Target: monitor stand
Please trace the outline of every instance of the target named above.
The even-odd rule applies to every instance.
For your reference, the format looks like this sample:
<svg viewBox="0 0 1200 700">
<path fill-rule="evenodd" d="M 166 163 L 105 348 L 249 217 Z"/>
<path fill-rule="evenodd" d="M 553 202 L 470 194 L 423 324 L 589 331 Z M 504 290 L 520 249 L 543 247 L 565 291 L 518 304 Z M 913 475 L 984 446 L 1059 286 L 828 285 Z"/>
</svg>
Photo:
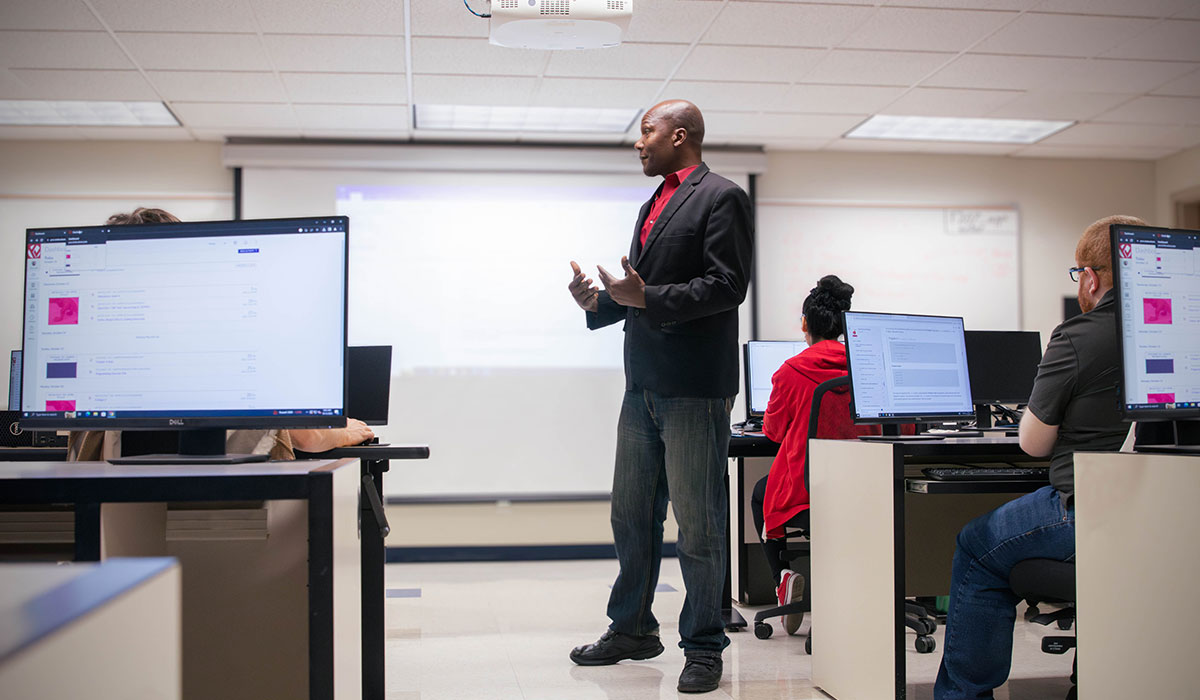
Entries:
<svg viewBox="0 0 1200 700">
<path fill-rule="evenodd" d="M 882 435 L 869 435 L 859 436 L 859 440 L 868 441 L 921 441 L 942 440 L 948 436 L 926 433 L 920 433 L 913 435 L 902 435 L 900 431 L 900 424 L 882 424 Z"/>
<path fill-rule="evenodd" d="M 114 458 L 107 461 L 112 464 L 123 465 L 229 464 L 268 461 L 268 454 L 229 454 L 225 453 L 226 430 L 222 427 L 213 429 L 187 430 L 179 432 L 179 454 L 153 454 Z"/>
</svg>

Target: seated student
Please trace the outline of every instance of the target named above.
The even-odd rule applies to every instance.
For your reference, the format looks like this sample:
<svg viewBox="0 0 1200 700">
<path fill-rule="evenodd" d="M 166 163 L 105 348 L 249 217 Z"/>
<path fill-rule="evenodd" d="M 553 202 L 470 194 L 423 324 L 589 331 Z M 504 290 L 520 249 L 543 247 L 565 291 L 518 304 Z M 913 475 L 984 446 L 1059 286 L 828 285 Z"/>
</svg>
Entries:
<svg viewBox="0 0 1200 700">
<path fill-rule="evenodd" d="M 1070 276 L 1078 281 L 1078 299 L 1083 313 L 1060 324 L 1053 332 L 1039 367 L 1030 399 L 1019 426 L 1020 447 L 1031 456 L 1050 456 L 1050 485 L 1016 499 L 968 523 L 959 534 L 952 567 L 950 597 L 943 656 L 933 693 L 936 700 L 959 700 L 993 697 L 993 689 L 1007 681 L 1011 663 L 1015 609 L 1020 600 L 1008 587 L 1012 566 L 1027 558 L 1044 558 L 1066 561 L 1074 557 L 1073 455 L 1077 451 L 1117 451 L 1130 429 L 1121 419 L 1118 386 L 1121 375 L 1118 358 L 1115 299 L 1110 254 L 1110 224 L 1147 225 L 1135 217 L 1111 216 L 1091 224 L 1079 239 Z"/>
<path fill-rule="evenodd" d="M 854 288 L 831 274 L 820 279 L 802 304 L 802 329 L 809 347 L 784 363 L 772 378 L 772 390 L 764 417 L 764 431 L 767 438 L 782 444 L 768 474 L 756 484 L 751 503 L 755 524 L 776 583 L 779 603 L 783 605 L 801 597 L 805 583 L 802 576 L 785 568 L 780 556 L 786 547 L 782 539 L 785 526 L 807 528 L 809 521 L 809 495 L 804 483 L 804 469 L 811 404 L 814 390 L 820 383 L 847 374 L 846 347 L 837 340 L 843 333 L 842 311 L 850 310 Z M 875 426 L 854 427 L 849 416 L 848 387 L 839 387 L 825 397 L 817 433 L 824 438 L 848 438 L 879 431 Z M 783 621 L 787 634 L 795 634 L 803 615 L 785 615 Z"/>
<path fill-rule="evenodd" d="M 360 420 L 347 418 L 347 427 L 331 429 L 253 430 L 227 430 L 226 449 L 229 454 L 268 454 L 271 460 L 290 460 L 295 458 L 294 449 L 315 453 L 339 447 L 355 445 L 375 436 L 372 429 Z M 68 461 L 94 461 L 123 456 L 178 452 L 178 431 L 72 431 L 68 439 Z M 181 222 L 179 218 L 161 208 L 138 208 L 131 213 L 115 213 L 107 219 L 106 225 L 119 225 Z"/>
</svg>

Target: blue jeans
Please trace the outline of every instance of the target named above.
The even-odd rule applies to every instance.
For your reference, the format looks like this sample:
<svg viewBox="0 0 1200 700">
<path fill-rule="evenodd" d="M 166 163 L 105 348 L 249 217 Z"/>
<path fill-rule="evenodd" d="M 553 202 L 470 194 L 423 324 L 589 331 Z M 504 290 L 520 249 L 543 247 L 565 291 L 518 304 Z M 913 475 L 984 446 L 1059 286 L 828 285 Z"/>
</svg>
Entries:
<svg viewBox="0 0 1200 700">
<path fill-rule="evenodd" d="M 1013 566 L 1024 559 L 1045 558 L 1066 561 L 1073 558 L 1075 551 L 1074 511 L 1064 509 L 1058 492 L 1051 486 L 1044 486 L 968 523 L 958 535 L 952 570 L 952 580 L 943 656 L 934 691 L 935 700 L 991 698 L 993 689 L 1007 680 L 1011 664 L 1013 629 L 1016 607 L 1020 600 L 1009 588 L 1008 577 Z"/>
<path fill-rule="evenodd" d="M 625 391 L 619 422 L 611 513 L 611 521 L 620 570 L 612 589 L 607 612 L 612 621 L 611 630 L 633 635 L 658 634 L 659 624 L 651 609 L 660 571 L 664 523 L 668 499 L 672 504 L 679 531 L 677 551 L 687 593 L 679 619 L 680 645 L 686 652 L 719 653 L 728 644 L 721 615 L 721 599 L 726 571 L 726 538 L 727 498 L 724 480 L 728 459 L 730 399 L 664 397 L 648 391 Z"/>
</svg>

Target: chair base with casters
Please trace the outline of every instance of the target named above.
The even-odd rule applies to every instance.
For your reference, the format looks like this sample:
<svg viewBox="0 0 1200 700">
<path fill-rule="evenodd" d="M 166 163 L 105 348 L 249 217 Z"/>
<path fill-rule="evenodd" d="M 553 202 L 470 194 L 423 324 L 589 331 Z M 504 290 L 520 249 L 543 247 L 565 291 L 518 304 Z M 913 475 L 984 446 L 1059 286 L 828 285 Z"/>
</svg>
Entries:
<svg viewBox="0 0 1200 700">
<path fill-rule="evenodd" d="M 790 545 L 780 556 L 787 563 L 793 565 L 793 570 L 804 577 L 805 585 L 802 599 L 761 611 L 754 616 L 754 634 L 759 639 L 769 639 L 773 633 L 773 626 L 765 620 L 796 614 L 801 615 L 811 611 L 810 590 L 809 542 L 805 539 Z M 807 532 L 803 530 L 789 530 L 784 539 L 803 537 L 807 539 Z M 811 653 L 811 632 L 805 642 L 805 653 Z"/>
<path fill-rule="evenodd" d="M 1068 630 L 1075 617 L 1075 563 L 1046 559 L 1028 559 L 1017 563 L 1010 572 L 1009 583 L 1014 593 L 1026 601 L 1029 606 L 1025 616 L 1028 621 L 1043 625 L 1055 622 L 1061 630 Z M 1076 638 L 1067 636 L 1047 636 L 1042 639 L 1041 646 L 1043 653 L 1062 654 L 1076 647 Z M 1077 659 L 1075 660 L 1070 678 L 1072 685 L 1065 700 L 1075 700 L 1077 696 Z M 1062 604 L 1067 606 L 1055 612 L 1041 613 L 1037 606 L 1043 602 Z"/>
</svg>

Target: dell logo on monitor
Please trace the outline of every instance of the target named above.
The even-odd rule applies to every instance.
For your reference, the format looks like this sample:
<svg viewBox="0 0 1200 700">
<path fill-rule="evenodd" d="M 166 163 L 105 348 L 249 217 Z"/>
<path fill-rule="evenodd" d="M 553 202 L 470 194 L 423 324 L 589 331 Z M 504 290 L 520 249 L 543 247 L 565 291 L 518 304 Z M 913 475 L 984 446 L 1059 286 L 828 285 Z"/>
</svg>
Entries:
<svg viewBox="0 0 1200 700">
<path fill-rule="evenodd" d="M 184 426 L 184 419 L 168 419 L 168 425 L 173 426 Z"/>
</svg>

